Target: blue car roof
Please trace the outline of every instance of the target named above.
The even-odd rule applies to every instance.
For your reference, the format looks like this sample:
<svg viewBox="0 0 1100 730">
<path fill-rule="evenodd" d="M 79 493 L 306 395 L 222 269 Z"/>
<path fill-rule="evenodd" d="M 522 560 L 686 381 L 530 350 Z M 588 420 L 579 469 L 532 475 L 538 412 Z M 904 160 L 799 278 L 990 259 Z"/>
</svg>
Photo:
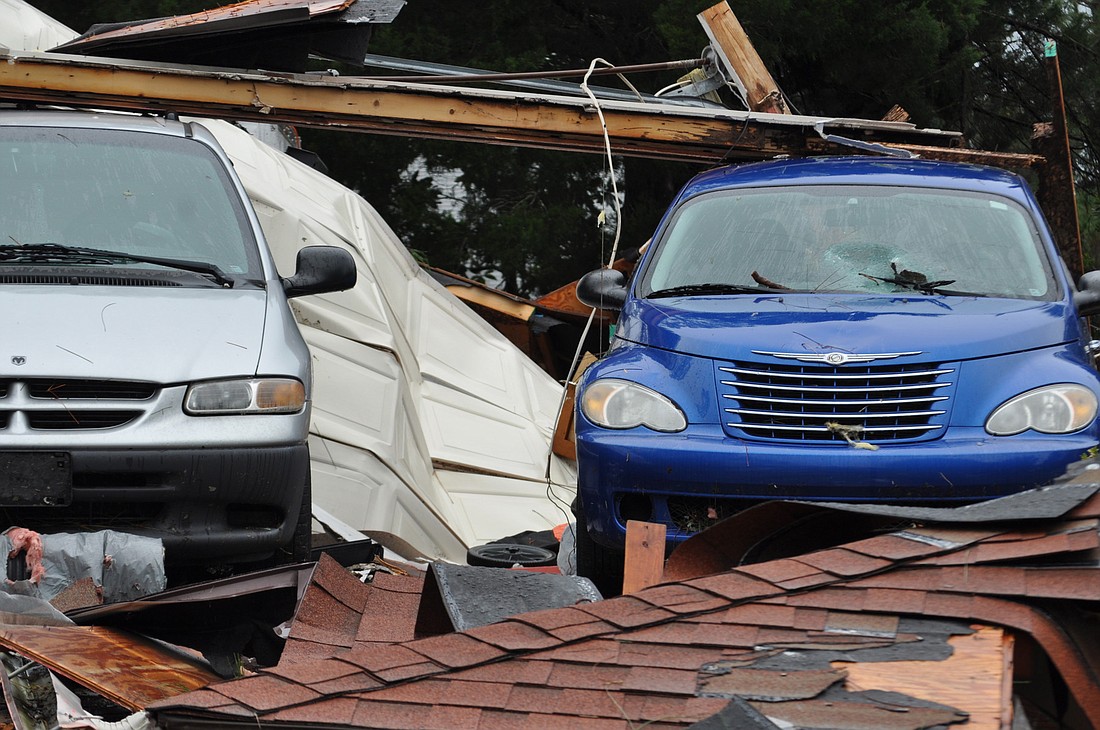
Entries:
<svg viewBox="0 0 1100 730">
<path fill-rule="evenodd" d="M 842 185 L 846 184 L 925 187 L 980 191 L 1020 199 L 1029 197 L 1027 185 L 1020 176 L 1004 170 L 969 164 L 925 160 L 870 156 L 854 157 L 825 157 L 779 160 L 724 167 L 699 174 L 685 185 L 680 197 L 688 197 L 718 189 L 788 185 Z"/>
</svg>

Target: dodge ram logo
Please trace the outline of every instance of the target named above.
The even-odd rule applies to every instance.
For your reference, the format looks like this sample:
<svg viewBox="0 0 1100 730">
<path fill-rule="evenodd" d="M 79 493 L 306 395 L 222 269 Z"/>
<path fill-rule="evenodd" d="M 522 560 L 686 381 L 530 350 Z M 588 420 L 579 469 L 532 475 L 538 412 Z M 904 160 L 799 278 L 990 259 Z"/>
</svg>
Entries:
<svg viewBox="0 0 1100 730">
<path fill-rule="evenodd" d="M 21 355 L 11 356 L 11 363 L 16 366 L 23 366 L 26 362 L 26 357 Z"/>
</svg>

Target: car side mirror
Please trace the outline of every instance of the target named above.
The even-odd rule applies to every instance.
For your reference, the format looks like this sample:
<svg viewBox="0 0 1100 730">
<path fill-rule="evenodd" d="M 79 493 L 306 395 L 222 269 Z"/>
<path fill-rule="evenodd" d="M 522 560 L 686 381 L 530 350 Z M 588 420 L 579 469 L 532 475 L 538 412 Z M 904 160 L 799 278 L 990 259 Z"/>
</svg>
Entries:
<svg viewBox="0 0 1100 730">
<path fill-rule="evenodd" d="M 608 268 L 602 268 L 586 274 L 577 282 L 576 295 L 578 300 L 587 306 L 595 308 L 617 310 L 622 308 L 627 296 L 626 277 L 623 272 Z"/>
<path fill-rule="evenodd" d="M 356 284 L 357 274 L 354 261 L 349 252 L 336 246 L 307 246 L 298 251 L 296 262 L 296 272 L 292 277 L 281 279 L 287 298 L 307 295 L 341 291 L 352 288 Z"/>
<path fill-rule="evenodd" d="M 1100 271 L 1094 271 L 1083 273 L 1079 281 L 1078 291 L 1074 293 L 1073 300 L 1080 316 L 1089 316 L 1100 313 Z"/>
</svg>

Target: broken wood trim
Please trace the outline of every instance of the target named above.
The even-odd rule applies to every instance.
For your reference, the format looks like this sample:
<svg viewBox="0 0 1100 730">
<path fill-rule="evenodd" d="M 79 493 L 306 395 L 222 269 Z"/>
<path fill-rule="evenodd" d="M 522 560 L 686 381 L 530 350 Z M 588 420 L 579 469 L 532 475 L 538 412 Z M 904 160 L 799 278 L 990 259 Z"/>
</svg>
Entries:
<svg viewBox="0 0 1100 730">
<path fill-rule="evenodd" d="M 623 594 L 634 593 L 661 582 L 663 578 L 665 557 L 666 527 L 663 523 L 656 523 L 628 520 L 626 530 Z"/>
<path fill-rule="evenodd" d="M 782 93 L 727 2 L 723 1 L 699 13 L 697 17 L 711 41 L 711 45 L 727 73 L 731 75 L 744 95 L 746 103 L 752 111 L 781 114 L 791 114 L 790 110 Z"/>
<path fill-rule="evenodd" d="M 602 125 L 591 100 L 578 97 L 516 94 L 512 92 L 297 74 L 276 74 L 37 53 L 0 52 L 0 98 L 11 101 L 167 113 L 395 135 L 605 154 Z M 779 155 L 802 156 L 854 153 L 851 148 L 823 141 L 814 127 L 819 124 L 835 135 L 916 150 L 950 148 L 955 159 L 1006 166 L 1030 166 L 1032 156 L 974 152 L 960 148 L 961 134 L 890 122 L 763 114 L 734 110 L 602 100 L 601 107 L 615 154 L 711 164 L 772 158 Z"/>
</svg>

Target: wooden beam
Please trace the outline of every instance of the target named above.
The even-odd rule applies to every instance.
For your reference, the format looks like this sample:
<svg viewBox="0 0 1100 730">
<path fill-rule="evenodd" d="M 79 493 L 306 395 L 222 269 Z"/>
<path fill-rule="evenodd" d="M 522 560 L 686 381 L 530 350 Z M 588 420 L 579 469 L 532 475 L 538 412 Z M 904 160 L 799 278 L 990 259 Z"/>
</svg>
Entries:
<svg viewBox="0 0 1100 730">
<path fill-rule="evenodd" d="M 179 114 L 405 136 L 605 154 L 603 130 L 591 100 L 581 97 L 534 95 L 497 90 L 460 88 L 354 78 L 188 67 L 42 53 L 0 52 L 0 100 Z M 765 159 L 780 155 L 800 156 L 859 153 L 849 147 L 824 141 L 814 127 L 821 125 L 829 134 L 904 148 L 945 149 L 961 160 L 970 158 L 958 133 L 920 129 L 906 123 L 765 114 L 724 109 L 635 102 L 600 101 L 614 154 L 710 164 Z M 983 153 L 982 163 L 1023 168 L 1034 164 L 1035 156 Z"/>
<path fill-rule="evenodd" d="M 965 728 L 993 730 L 1012 727 L 1012 705 L 1013 635 L 1002 628 L 975 624 L 973 634 L 951 637 L 947 642 L 954 648 L 951 656 L 944 660 L 864 662 L 832 662 L 833 667 L 847 670 L 846 687 L 849 691 L 882 690 L 893 691 L 953 707 L 970 714 Z"/>
<path fill-rule="evenodd" d="M 660 582 L 663 578 L 665 555 L 666 526 L 661 523 L 652 523 L 632 520 L 628 520 L 626 533 L 623 594 L 633 593 Z"/>
<path fill-rule="evenodd" d="M 728 74 L 732 75 L 745 97 L 745 101 L 751 110 L 768 113 L 789 114 L 790 110 L 782 93 L 727 2 L 723 1 L 696 15 L 711 41 L 711 45 Z"/>
</svg>

